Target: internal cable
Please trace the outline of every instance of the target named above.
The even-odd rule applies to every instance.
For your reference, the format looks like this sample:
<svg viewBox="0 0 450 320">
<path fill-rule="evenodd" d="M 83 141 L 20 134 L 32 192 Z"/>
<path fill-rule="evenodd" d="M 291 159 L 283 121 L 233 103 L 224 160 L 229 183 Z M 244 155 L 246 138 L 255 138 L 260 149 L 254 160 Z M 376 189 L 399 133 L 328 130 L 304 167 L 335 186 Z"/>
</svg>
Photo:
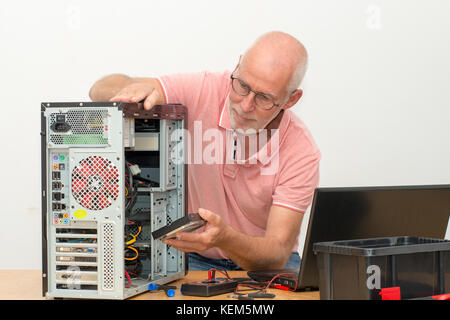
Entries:
<svg viewBox="0 0 450 320">
<path fill-rule="evenodd" d="M 136 235 L 129 234 L 129 236 L 133 237 L 132 238 L 132 239 L 126 242 L 125 245 L 130 245 L 134 243 L 135 241 L 136 243 L 136 239 L 141 232 L 142 228 L 140 225 L 138 228 L 138 231 Z"/>
<path fill-rule="evenodd" d="M 127 261 L 132 261 L 137 259 L 139 255 L 138 251 L 134 248 L 130 246 L 127 246 L 126 249 L 129 249 L 135 252 L 136 255 L 134 257 L 130 258 L 123 258 Z"/>
<path fill-rule="evenodd" d="M 125 288 L 130 288 L 132 286 L 132 282 L 130 277 L 127 271 L 125 270 L 124 269 L 125 275 L 128 281 L 128 285 L 125 285 Z"/>
</svg>

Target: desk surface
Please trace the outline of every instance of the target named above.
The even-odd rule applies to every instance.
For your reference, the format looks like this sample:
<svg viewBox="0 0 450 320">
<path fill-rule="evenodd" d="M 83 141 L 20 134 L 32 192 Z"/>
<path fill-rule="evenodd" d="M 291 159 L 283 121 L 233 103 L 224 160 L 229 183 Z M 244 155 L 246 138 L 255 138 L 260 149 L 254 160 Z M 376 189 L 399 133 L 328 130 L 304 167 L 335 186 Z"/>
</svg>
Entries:
<svg viewBox="0 0 450 320">
<path fill-rule="evenodd" d="M 0 300 L 13 300 L 17 299 L 26 300 L 32 299 L 35 300 L 44 299 L 41 294 L 42 288 L 41 270 L 0 270 Z M 137 300 L 223 300 L 227 300 L 229 293 L 207 298 L 190 296 L 185 296 L 180 293 L 178 288 L 174 297 L 167 297 L 164 292 L 157 291 L 155 292 L 146 292 L 131 298 Z M 276 294 L 275 300 L 319 300 L 319 291 L 305 292 L 292 292 L 275 289 L 268 289 L 268 292 Z M 180 287 L 182 283 L 205 280 L 207 275 L 206 271 L 189 271 L 185 277 L 170 284 Z M 247 277 L 246 271 L 232 271 L 227 273 L 232 277 Z"/>
</svg>

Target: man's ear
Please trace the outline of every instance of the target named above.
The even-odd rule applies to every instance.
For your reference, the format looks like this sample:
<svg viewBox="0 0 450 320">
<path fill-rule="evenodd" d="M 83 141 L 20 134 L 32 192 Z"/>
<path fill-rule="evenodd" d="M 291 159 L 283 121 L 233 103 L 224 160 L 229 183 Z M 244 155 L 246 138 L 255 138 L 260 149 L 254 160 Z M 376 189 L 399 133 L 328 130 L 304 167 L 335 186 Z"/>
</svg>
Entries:
<svg viewBox="0 0 450 320">
<path fill-rule="evenodd" d="M 287 102 L 284 104 L 283 109 L 286 110 L 290 108 L 296 104 L 299 101 L 303 94 L 303 90 L 301 89 L 296 89 L 291 95 Z"/>
</svg>

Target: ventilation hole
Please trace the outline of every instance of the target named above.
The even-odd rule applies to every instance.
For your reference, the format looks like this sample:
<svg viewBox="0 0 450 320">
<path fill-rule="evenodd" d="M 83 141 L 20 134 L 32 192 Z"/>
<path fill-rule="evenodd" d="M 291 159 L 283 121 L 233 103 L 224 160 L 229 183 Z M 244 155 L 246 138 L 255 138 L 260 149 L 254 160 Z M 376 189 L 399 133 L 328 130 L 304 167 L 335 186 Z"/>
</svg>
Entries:
<svg viewBox="0 0 450 320">
<path fill-rule="evenodd" d="M 72 170 L 72 194 L 75 200 L 83 207 L 95 211 L 104 209 L 108 207 L 118 198 L 119 192 L 119 173 L 117 167 L 112 164 L 110 160 L 97 156 L 92 156 L 80 161 L 78 165 Z"/>
<path fill-rule="evenodd" d="M 103 244 L 102 245 L 103 256 L 102 257 L 103 271 L 102 288 L 105 290 L 114 290 L 114 243 L 113 239 L 114 234 L 113 225 L 109 223 L 102 225 Z"/>
<path fill-rule="evenodd" d="M 66 121 L 69 125 L 71 129 L 67 134 L 61 134 L 55 133 L 50 135 L 50 141 L 57 145 L 65 144 L 68 145 L 81 145 L 88 144 L 103 145 L 108 144 L 108 139 L 104 137 L 107 114 L 107 110 L 70 110 L 66 113 L 54 113 L 50 115 L 50 126 L 55 123 L 56 115 L 66 115 Z"/>
</svg>

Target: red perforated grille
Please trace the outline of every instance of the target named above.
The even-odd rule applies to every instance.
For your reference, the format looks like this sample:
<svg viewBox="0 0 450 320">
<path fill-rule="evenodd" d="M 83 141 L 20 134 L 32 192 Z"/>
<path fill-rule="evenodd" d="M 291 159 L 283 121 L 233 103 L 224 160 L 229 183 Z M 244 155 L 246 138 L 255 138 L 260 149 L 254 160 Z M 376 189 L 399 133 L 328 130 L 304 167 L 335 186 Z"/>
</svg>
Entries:
<svg viewBox="0 0 450 320">
<path fill-rule="evenodd" d="M 91 156 L 79 162 L 79 164 L 72 170 L 72 195 L 79 204 L 90 210 L 102 210 L 110 206 L 117 198 L 119 194 L 119 173 L 117 167 L 110 161 L 104 158 L 97 156 Z"/>
</svg>

